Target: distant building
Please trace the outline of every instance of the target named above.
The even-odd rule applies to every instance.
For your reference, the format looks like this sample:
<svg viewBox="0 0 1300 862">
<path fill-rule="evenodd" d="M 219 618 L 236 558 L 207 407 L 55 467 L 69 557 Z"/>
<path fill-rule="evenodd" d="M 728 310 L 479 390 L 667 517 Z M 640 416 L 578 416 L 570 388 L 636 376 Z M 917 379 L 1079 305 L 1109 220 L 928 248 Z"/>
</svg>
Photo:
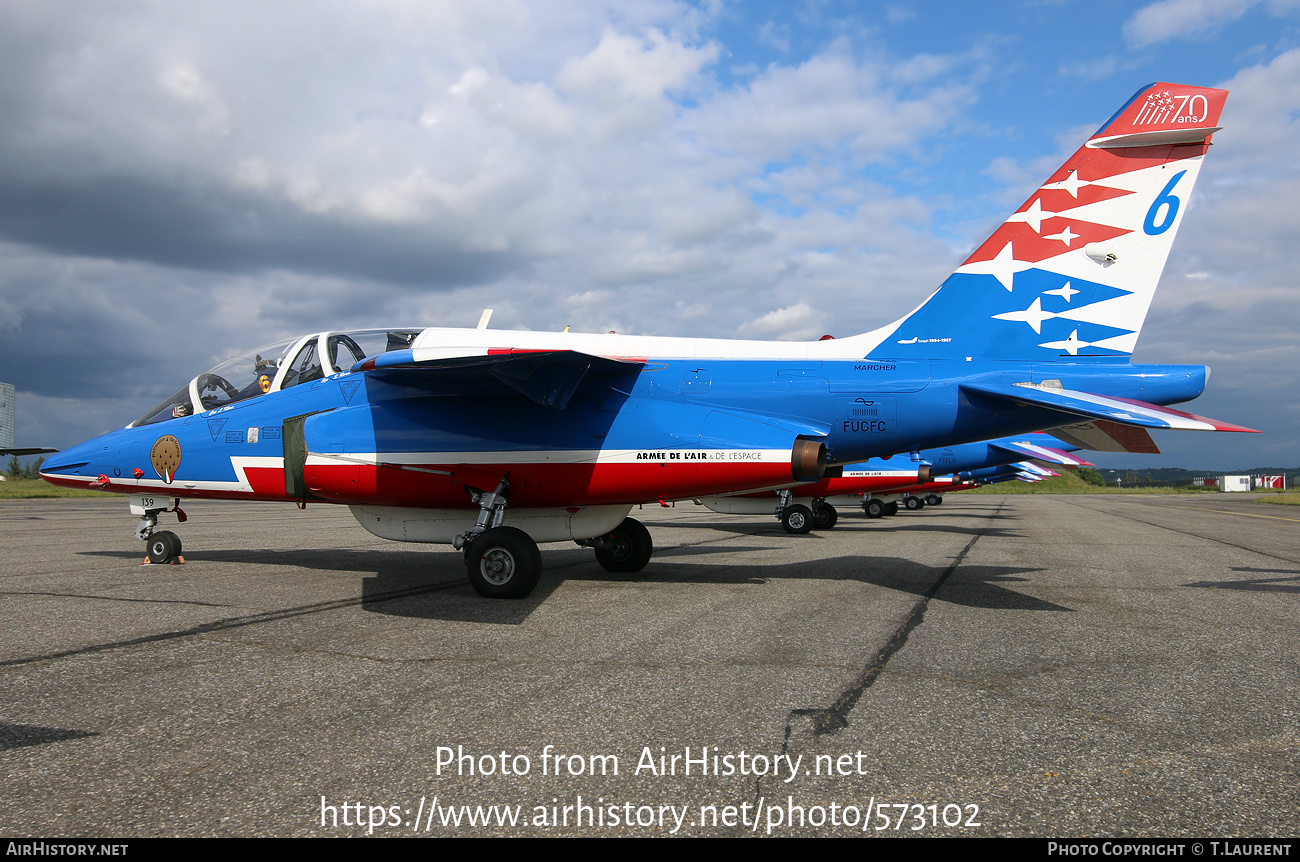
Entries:
<svg viewBox="0 0 1300 862">
<path fill-rule="evenodd" d="M 1221 491 L 1230 492 L 1250 491 L 1252 486 L 1252 477 L 1245 475 L 1225 475 L 1222 480 Z"/>
</svg>

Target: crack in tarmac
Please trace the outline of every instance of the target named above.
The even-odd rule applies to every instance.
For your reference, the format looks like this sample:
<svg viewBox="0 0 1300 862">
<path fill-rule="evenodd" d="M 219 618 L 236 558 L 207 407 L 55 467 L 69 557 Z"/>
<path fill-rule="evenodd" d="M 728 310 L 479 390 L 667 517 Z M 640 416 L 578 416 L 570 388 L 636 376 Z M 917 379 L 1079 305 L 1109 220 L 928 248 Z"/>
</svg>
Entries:
<svg viewBox="0 0 1300 862">
<path fill-rule="evenodd" d="M 970 539 L 951 563 L 920 598 L 891 638 L 862 670 L 857 677 L 836 699 L 830 707 L 792 709 L 787 717 L 780 754 L 786 754 L 793 731 L 793 720 L 800 716 L 811 718 L 812 732 L 816 736 L 834 733 L 848 726 L 848 715 L 865 692 L 877 679 L 890 659 L 905 646 L 911 633 L 922 624 L 930 602 L 960 565 L 977 542 L 992 528 L 982 530 Z M 1005 502 L 995 510 L 994 517 L 1001 513 Z"/>
</svg>

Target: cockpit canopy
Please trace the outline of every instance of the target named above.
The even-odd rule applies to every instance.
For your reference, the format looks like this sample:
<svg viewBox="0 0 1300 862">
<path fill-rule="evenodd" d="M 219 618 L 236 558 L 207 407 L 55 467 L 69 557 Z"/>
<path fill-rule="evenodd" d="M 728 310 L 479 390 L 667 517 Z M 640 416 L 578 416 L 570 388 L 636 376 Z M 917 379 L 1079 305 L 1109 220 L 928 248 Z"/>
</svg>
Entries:
<svg viewBox="0 0 1300 862">
<path fill-rule="evenodd" d="M 363 359 L 394 350 L 409 348 L 421 329 L 378 329 L 343 332 L 323 332 L 292 340 L 280 342 L 240 354 L 195 377 L 185 386 L 127 427 L 139 427 L 214 409 L 345 371 Z"/>
</svg>

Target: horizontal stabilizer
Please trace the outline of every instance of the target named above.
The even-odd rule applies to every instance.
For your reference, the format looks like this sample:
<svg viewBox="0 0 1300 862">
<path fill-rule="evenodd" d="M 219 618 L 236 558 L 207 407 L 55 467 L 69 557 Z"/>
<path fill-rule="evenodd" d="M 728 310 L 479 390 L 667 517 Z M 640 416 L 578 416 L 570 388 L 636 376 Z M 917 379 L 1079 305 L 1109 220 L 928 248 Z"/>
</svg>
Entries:
<svg viewBox="0 0 1300 862">
<path fill-rule="evenodd" d="M 1093 466 L 1090 462 L 1059 449 L 1035 444 L 1029 441 L 1016 441 L 1006 440 L 991 444 L 994 447 L 1021 456 L 1027 456 L 1038 460 L 1070 467 Z"/>
<path fill-rule="evenodd" d="M 1206 142 L 1213 133 L 1220 131 L 1222 127 L 1211 126 L 1194 128 L 1179 128 L 1156 131 L 1139 132 L 1092 139 L 1085 145 L 1089 148 L 1101 148 L 1112 149 L 1146 147 L 1168 145 L 1202 144 Z"/>
<path fill-rule="evenodd" d="M 1102 420 L 1096 420 L 1050 429 L 1048 433 L 1069 445 L 1094 451 L 1145 454 L 1160 454 L 1160 450 L 1146 429 Z"/>
<path fill-rule="evenodd" d="M 482 396 L 515 392 L 542 406 L 563 409 L 582 381 L 589 376 L 638 371 L 644 364 L 644 360 L 614 359 L 567 350 L 514 350 L 490 351 L 486 354 L 457 357 L 420 358 L 418 350 L 394 350 L 359 362 L 350 369 L 387 384 L 410 387 L 443 395 L 467 395 Z"/>
<path fill-rule="evenodd" d="M 962 389 L 1027 406 L 1045 408 L 1092 419 L 1106 420 L 1120 424 L 1154 429 L 1220 431 L 1259 433 L 1258 431 L 1157 405 L 1134 400 L 1099 395 L 1038 384 L 1022 383 L 1008 385 L 982 384 L 962 384 Z"/>
<path fill-rule="evenodd" d="M 1060 474 L 1054 471 L 1029 461 L 1024 461 L 1013 465 L 1024 474 L 1036 476 L 1043 478 L 1058 477 Z"/>
</svg>

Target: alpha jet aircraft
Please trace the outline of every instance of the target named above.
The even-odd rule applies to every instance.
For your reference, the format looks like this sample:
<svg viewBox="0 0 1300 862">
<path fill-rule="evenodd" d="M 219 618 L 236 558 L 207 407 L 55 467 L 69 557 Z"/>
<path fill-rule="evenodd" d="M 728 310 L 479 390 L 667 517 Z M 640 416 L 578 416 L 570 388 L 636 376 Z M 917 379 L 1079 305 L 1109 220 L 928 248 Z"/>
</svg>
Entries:
<svg viewBox="0 0 1300 862">
<path fill-rule="evenodd" d="M 784 486 L 821 477 L 828 465 L 1070 425 L 1080 439 L 1120 426 L 1247 431 L 1165 407 L 1201 395 L 1208 375 L 1205 367 L 1133 365 L 1128 361 L 1225 100 L 1226 91 L 1161 83 L 1141 90 L 1071 157 L 917 309 L 899 321 L 859 336 L 801 344 L 792 343 L 436 328 L 319 333 L 241 357 L 198 376 L 130 426 L 68 449 L 45 463 L 41 474 L 53 483 L 128 493 L 151 559 L 166 561 L 180 553 L 175 533 L 156 530 L 157 518 L 187 496 L 347 504 L 360 524 L 378 536 L 403 541 L 450 543 L 465 552 L 470 583 L 485 597 L 522 597 L 535 588 L 542 565 L 537 543 L 572 540 L 595 549 L 600 565 L 615 571 L 639 571 L 653 554 L 649 533 L 627 514 L 635 503 L 660 498 L 682 499 Z"/>
<path fill-rule="evenodd" d="M 919 509 L 928 502 L 942 503 L 942 494 L 950 490 L 954 480 L 951 474 L 1023 461 L 1027 456 L 1074 468 L 1090 464 L 1068 453 L 1081 447 L 1064 443 L 1046 434 L 1032 434 L 1016 437 L 969 443 L 909 455 L 900 455 L 828 469 L 818 481 L 770 491 L 699 498 L 698 503 L 713 511 L 729 514 L 774 514 L 788 533 L 803 534 L 815 529 L 832 529 L 838 521 L 838 507 L 860 507 L 870 519 L 897 512 L 900 501 L 909 509 Z"/>
</svg>

